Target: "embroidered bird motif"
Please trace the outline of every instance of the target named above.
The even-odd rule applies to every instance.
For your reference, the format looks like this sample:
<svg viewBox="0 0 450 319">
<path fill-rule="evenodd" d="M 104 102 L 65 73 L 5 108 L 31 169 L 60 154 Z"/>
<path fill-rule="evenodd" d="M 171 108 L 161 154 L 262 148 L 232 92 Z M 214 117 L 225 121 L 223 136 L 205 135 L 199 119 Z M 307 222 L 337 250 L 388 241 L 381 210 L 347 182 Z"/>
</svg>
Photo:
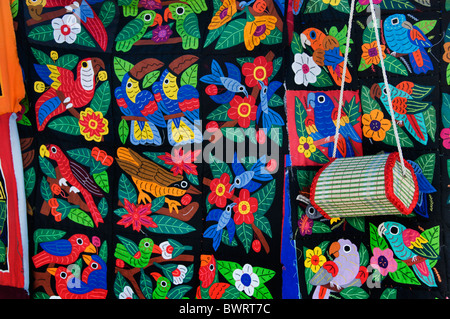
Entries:
<svg viewBox="0 0 450 319">
<path fill-rule="evenodd" d="M 101 69 L 105 69 L 105 64 L 101 59 L 95 58 L 87 58 L 80 61 L 77 66 L 75 78 L 73 72 L 67 69 L 53 65 L 43 65 L 35 64 L 34 66 L 36 71 L 39 76 L 49 87 L 38 99 L 35 107 L 37 127 L 39 131 L 43 131 L 48 122 L 54 117 L 64 112 L 71 107 L 80 108 L 85 106 L 90 103 L 95 94 L 97 79 L 97 75 Z"/>
<path fill-rule="evenodd" d="M 117 151 L 117 163 L 126 173 L 130 175 L 137 188 L 139 193 L 138 198 L 138 203 L 146 203 L 152 201 L 150 194 L 156 197 L 165 196 L 165 201 L 169 207 L 169 211 L 173 211 L 178 212 L 178 207 L 182 204 L 167 197 L 168 196 L 180 197 L 187 193 L 194 194 L 199 194 L 201 192 L 184 180 L 182 175 L 174 175 L 171 171 L 167 170 L 154 162 L 141 156 L 129 148 L 120 147 Z"/>
</svg>

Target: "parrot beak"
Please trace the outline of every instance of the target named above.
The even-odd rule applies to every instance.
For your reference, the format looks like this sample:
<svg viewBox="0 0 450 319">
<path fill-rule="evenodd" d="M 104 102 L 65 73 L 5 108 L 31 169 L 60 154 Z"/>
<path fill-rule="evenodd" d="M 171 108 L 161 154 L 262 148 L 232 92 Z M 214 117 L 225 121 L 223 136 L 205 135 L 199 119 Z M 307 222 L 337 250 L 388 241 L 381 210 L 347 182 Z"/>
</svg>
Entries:
<svg viewBox="0 0 450 319">
<path fill-rule="evenodd" d="M 50 154 L 47 147 L 45 145 L 41 145 L 39 152 L 40 156 L 43 157 L 49 157 Z"/>
<path fill-rule="evenodd" d="M 160 274 L 156 272 L 153 272 L 149 274 L 157 281 L 160 276 L 161 278 L 161 274 Z"/>
<path fill-rule="evenodd" d="M 378 226 L 377 231 L 378 234 L 381 238 L 382 236 L 386 231 L 386 228 L 384 224 L 385 223 L 382 223 Z"/>
<path fill-rule="evenodd" d="M 304 36 L 303 32 L 300 36 L 300 38 L 301 44 L 303 48 L 306 48 L 306 46 L 310 46 L 311 44 L 311 43 L 307 38 L 305 34 Z"/>
<path fill-rule="evenodd" d="M 161 254 L 162 252 L 161 247 L 160 249 L 159 245 L 154 244 L 156 245 L 153 246 L 152 253 Z"/>
<path fill-rule="evenodd" d="M 160 14 L 156 14 L 155 18 L 154 19 L 154 24 L 153 22 L 152 26 L 158 25 L 161 26 L 163 22 L 163 18 Z"/>
<path fill-rule="evenodd" d="M 209 264 L 212 258 L 212 255 L 201 255 L 201 265 L 200 265 L 201 267 L 205 266 Z"/>
<path fill-rule="evenodd" d="M 337 258 L 339 255 L 340 244 L 337 242 L 333 242 L 330 247 L 329 250 L 329 254 L 331 255 L 335 258 Z"/>
<path fill-rule="evenodd" d="M 370 90 L 370 95 L 372 99 L 379 98 L 381 95 L 381 89 L 379 85 L 377 84 L 373 84 Z"/>
<path fill-rule="evenodd" d="M 166 8 L 165 12 L 164 13 L 164 21 L 166 21 L 167 22 L 169 18 L 172 19 L 173 19 L 172 13 L 171 12 L 169 8 Z"/>
<path fill-rule="evenodd" d="M 89 255 L 84 255 L 83 253 L 82 257 L 86 264 L 89 265 L 91 263 L 92 259 L 93 258 Z"/>
<path fill-rule="evenodd" d="M 94 70 L 95 74 L 97 74 L 98 73 L 100 69 L 105 69 L 105 65 L 102 59 L 97 58 L 93 58 L 92 61 L 92 66 Z"/>
<path fill-rule="evenodd" d="M 84 252 L 89 253 L 96 253 L 96 249 L 94 245 L 91 242 L 86 248 L 84 251 Z"/>
<path fill-rule="evenodd" d="M 54 276 L 56 272 L 57 268 L 47 268 L 47 272 Z"/>
<path fill-rule="evenodd" d="M 32 5 L 28 5 L 28 10 L 30 15 L 33 20 L 39 21 L 42 19 L 41 14 L 43 10 L 44 6 L 41 4 L 39 5 L 35 5 L 37 6 Z"/>
<path fill-rule="evenodd" d="M 201 193 L 198 189 L 191 185 L 190 185 L 188 189 L 187 188 L 186 193 L 198 195 L 198 194 L 202 194 Z"/>
<path fill-rule="evenodd" d="M 412 30 L 413 29 L 413 25 L 409 22 L 408 21 L 404 21 L 402 24 L 402 27 L 408 29 L 408 30 Z"/>
<path fill-rule="evenodd" d="M 311 92 L 311 93 L 308 94 L 307 99 L 307 106 L 312 106 L 310 107 L 315 108 L 315 94 Z"/>
</svg>

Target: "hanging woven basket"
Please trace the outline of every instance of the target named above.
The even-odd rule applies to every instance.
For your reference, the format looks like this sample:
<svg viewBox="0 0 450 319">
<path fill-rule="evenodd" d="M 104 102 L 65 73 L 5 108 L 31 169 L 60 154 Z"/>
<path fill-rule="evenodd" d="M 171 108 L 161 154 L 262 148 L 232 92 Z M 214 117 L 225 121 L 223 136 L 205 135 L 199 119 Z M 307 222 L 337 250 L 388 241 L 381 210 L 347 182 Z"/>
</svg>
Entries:
<svg viewBox="0 0 450 319">
<path fill-rule="evenodd" d="M 319 170 L 315 176 L 311 188 L 311 203 L 325 218 L 389 215 L 407 215 L 411 213 L 417 204 L 419 194 L 417 178 L 412 167 L 408 162 L 404 161 L 406 169 L 404 174 L 400 163 L 398 152 L 387 154 L 333 159 Z"/>
</svg>

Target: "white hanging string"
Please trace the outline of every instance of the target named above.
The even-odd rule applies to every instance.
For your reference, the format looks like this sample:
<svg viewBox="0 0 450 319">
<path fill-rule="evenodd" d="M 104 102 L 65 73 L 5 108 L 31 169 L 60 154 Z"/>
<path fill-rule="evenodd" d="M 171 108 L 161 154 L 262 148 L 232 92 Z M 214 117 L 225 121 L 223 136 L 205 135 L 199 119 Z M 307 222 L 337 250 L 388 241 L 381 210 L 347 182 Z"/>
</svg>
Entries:
<svg viewBox="0 0 450 319">
<path fill-rule="evenodd" d="M 373 0 L 369 0 L 370 4 L 373 26 L 375 33 L 378 53 L 380 60 L 382 72 L 388 103 L 392 121 L 393 128 L 398 150 L 400 163 L 401 163 L 403 175 L 405 175 L 407 171 L 405 166 L 396 123 L 391 97 L 391 92 L 388 81 L 381 48 L 376 15 Z M 344 56 L 344 63 L 341 84 L 338 112 L 336 131 L 334 141 L 333 158 L 336 158 L 337 147 L 337 143 L 339 136 L 340 122 L 343 103 L 343 97 L 348 58 L 349 49 L 352 24 L 355 4 L 355 0 L 351 0 L 351 5 L 348 26 L 346 49 Z"/>
</svg>

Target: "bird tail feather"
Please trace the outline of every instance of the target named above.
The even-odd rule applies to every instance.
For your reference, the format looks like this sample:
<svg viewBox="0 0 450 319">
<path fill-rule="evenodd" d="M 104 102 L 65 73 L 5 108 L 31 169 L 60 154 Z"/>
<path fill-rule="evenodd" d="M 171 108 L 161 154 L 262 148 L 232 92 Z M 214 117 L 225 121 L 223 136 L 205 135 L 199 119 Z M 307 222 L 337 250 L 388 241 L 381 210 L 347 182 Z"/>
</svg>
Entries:
<svg viewBox="0 0 450 319">
<path fill-rule="evenodd" d="M 419 49 L 409 54 L 410 61 L 412 65 L 413 70 L 416 74 L 425 73 L 434 69 L 430 58 L 426 51 L 423 47 L 419 47 Z"/>
<path fill-rule="evenodd" d="M 412 266 L 414 271 L 420 280 L 424 283 L 430 287 L 437 287 L 434 275 L 429 264 L 429 260 L 425 260 L 421 262 L 416 264 Z"/>
</svg>

